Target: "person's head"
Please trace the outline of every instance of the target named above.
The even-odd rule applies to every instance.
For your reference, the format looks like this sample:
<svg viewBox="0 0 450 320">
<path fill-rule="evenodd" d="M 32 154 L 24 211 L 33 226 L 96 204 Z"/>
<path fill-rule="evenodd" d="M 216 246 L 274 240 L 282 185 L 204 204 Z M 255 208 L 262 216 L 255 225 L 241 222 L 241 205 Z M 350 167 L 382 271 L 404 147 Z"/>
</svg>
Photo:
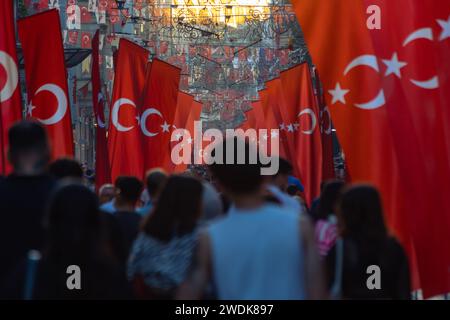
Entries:
<svg viewBox="0 0 450 320">
<path fill-rule="evenodd" d="M 15 124 L 9 129 L 8 136 L 9 149 L 8 150 L 8 158 L 13 167 L 15 173 L 22 175 L 35 175 L 44 173 L 47 169 L 48 164 L 50 157 L 50 153 L 47 136 L 44 128 L 36 122 L 32 121 L 20 121 Z"/>
<path fill-rule="evenodd" d="M 289 176 L 292 175 L 293 169 L 291 163 L 287 160 L 281 157 L 279 157 L 279 169 L 276 175 L 271 176 L 272 180 L 271 183 L 275 185 L 279 188 L 284 192 L 286 192 L 289 185 Z"/>
<path fill-rule="evenodd" d="M 154 168 L 156 169 L 149 170 L 146 175 L 146 186 L 148 193 L 148 194 L 152 200 L 158 199 L 157 198 L 165 184 L 168 178 L 167 174 L 166 173 L 163 169 L 159 168 Z"/>
<path fill-rule="evenodd" d="M 355 185 L 345 190 L 339 201 L 338 212 L 338 219 L 342 235 L 350 237 L 366 243 L 371 243 L 376 244 L 383 240 L 387 237 L 387 230 L 385 225 L 381 200 L 379 193 L 374 187 L 367 185 Z"/>
<path fill-rule="evenodd" d="M 194 178 L 179 175 L 175 175 L 169 177 L 160 195 L 151 215 L 148 216 L 143 225 L 143 231 L 148 235 L 162 241 L 170 241 L 174 235 L 181 236 L 191 233 L 195 228 L 202 213 L 202 194 L 203 190 L 201 182 Z"/>
<path fill-rule="evenodd" d="M 98 194 L 99 198 L 99 202 L 101 205 L 105 203 L 109 202 L 113 200 L 115 195 L 115 188 L 113 184 L 103 184 L 99 189 Z"/>
<path fill-rule="evenodd" d="M 115 182 L 115 192 L 116 206 L 127 206 L 131 208 L 135 207 L 140 197 L 142 191 L 143 185 L 141 181 L 135 177 L 131 176 L 119 176 Z"/>
<path fill-rule="evenodd" d="M 48 246 L 49 254 L 53 256 L 72 256 L 80 255 L 84 256 L 93 250 L 97 242 L 100 229 L 100 218 L 98 208 L 98 200 L 95 194 L 86 187 L 80 184 L 65 184 L 58 188 L 52 196 L 49 205 L 46 226 L 48 230 L 49 241 Z"/>
<path fill-rule="evenodd" d="M 327 219 L 330 214 L 336 214 L 336 205 L 343 188 L 344 188 L 345 184 L 344 182 L 336 180 L 337 181 L 331 181 L 324 183 L 318 206 L 317 213 L 317 219 Z"/>
<path fill-rule="evenodd" d="M 50 164 L 49 169 L 49 173 L 57 179 L 71 178 L 76 179 L 83 179 L 83 170 L 80 163 L 73 159 L 66 158 L 62 158 L 54 161 Z"/>
<path fill-rule="evenodd" d="M 264 179 L 261 173 L 262 166 L 259 160 L 254 163 L 253 164 L 250 158 L 250 152 L 256 152 L 256 148 L 247 142 L 243 145 L 245 146 L 244 150 L 238 150 L 237 144 L 238 138 L 227 139 L 216 144 L 210 156 L 215 157 L 215 162 L 209 165 L 209 169 L 212 174 L 214 180 L 222 191 L 233 201 L 236 197 L 246 197 L 254 195 L 261 192 Z M 227 160 L 227 144 L 234 145 L 234 150 L 233 154 L 232 163 Z M 238 152 L 245 152 L 243 159 L 242 163 L 238 163 Z M 221 154 L 218 151 L 216 156 L 217 147 L 222 150 Z"/>
</svg>

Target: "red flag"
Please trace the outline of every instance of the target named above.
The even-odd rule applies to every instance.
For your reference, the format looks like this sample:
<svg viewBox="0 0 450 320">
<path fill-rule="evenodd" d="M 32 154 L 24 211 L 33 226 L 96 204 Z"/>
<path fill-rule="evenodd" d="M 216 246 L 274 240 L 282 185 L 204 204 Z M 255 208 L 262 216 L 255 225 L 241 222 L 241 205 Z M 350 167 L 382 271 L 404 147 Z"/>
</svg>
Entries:
<svg viewBox="0 0 450 320">
<path fill-rule="evenodd" d="M 179 91 L 178 96 L 173 126 L 173 129 L 186 129 L 191 112 L 193 111 L 194 97 L 186 93 Z M 172 162 L 170 158 L 170 154 L 169 153 L 165 163 L 168 163 L 171 167 L 173 172 L 182 172 L 186 170 L 187 166 L 186 164 L 182 164 L 176 165 Z M 171 151 L 175 145 L 180 142 L 171 142 Z M 178 134 L 180 135 L 175 137 L 178 138 L 178 141 L 182 140 L 183 136 L 182 134 Z M 193 132 L 188 133 L 192 136 Z"/>
<path fill-rule="evenodd" d="M 97 31 L 92 41 L 92 63 L 91 67 L 92 71 L 92 94 L 94 115 L 96 120 L 96 150 L 95 155 L 96 189 L 98 190 L 103 184 L 111 182 L 110 167 L 108 156 L 105 119 L 104 114 L 104 97 L 101 90 L 100 68 L 99 61 L 99 31 Z"/>
<path fill-rule="evenodd" d="M 7 174 L 11 172 L 11 167 L 7 160 L 8 138 L 8 130 L 14 123 L 22 118 L 18 67 L 16 51 L 16 44 L 14 27 L 13 4 L 12 0 L 0 1 L 0 17 L 2 17 L 0 24 L 0 174 Z"/>
<path fill-rule="evenodd" d="M 292 162 L 292 158 L 290 154 L 290 150 L 286 133 L 285 126 L 286 125 L 283 121 L 281 114 L 287 111 L 284 106 L 284 99 L 281 87 L 282 87 L 281 81 L 278 77 L 267 82 L 266 83 L 267 91 L 260 91 L 261 99 L 263 107 L 266 123 L 266 128 L 269 132 L 272 129 L 280 129 L 279 144 L 279 148 L 280 150 L 279 155 L 284 158 Z"/>
<path fill-rule="evenodd" d="M 447 232 L 450 228 L 450 204 L 447 198 L 450 193 L 450 115 L 449 107 L 450 95 L 448 76 L 450 69 L 448 58 L 450 46 L 450 6 L 442 1 L 427 2 L 414 0 L 410 1 L 401 0 L 395 1 L 375 0 L 365 5 L 378 5 L 384 14 L 382 32 L 370 32 L 377 57 L 383 67 L 382 88 L 386 94 L 386 104 L 388 120 L 391 126 L 396 151 L 400 178 L 407 187 L 408 196 L 415 201 L 407 204 L 409 218 L 424 296 L 430 296 L 450 291 L 450 237 Z M 425 187 L 429 196 L 422 194 Z M 446 51 L 446 56 L 439 54 Z M 426 214 L 427 210 L 433 215 Z"/>
<path fill-rule="evenodd" d="M 315 73 L 317 91 L 317 98 L 319 110 L 319 116 L 320 128 L 322 140 L 322 155 L 323 159 L 322 180 L 325 181 L 329 180 L 334 179 L 335 175 L 334 170 L 333 142 L 332 131 L 332 126 L 331 115 L 325 99 L 325 94 L 322 89 L 319 74 L 316 68 Z"/>
<path fill-rule="evenodd" d="M 53 159 L 66 156 L 73 156 L 73 137 L 68 95 L 67 74 L 65 67 L 64 52 L 63 48 L 59 15 L 56 8 L 48 11 L 18 20 L 18 29 L 23 51 L 24 61 L 26 65 L 25 71 L 28 97 L 27 115 L 40 121 L 46 127 L 51 144 L 52 155 Z"/>
<path fill-rule="evenodd" d="M 309 66 L 305 63 L 303 63 L 280 73 L 282 88 L 284 99 L 286 105 L 281 115 L 285 126 L 284 130 L 289 147 L 295 175 L 299 177 L 305 187 L 305 195 L 308 206 L 311 206 L 313 200 L 320 195 L 320 185 L 322 181 L 322 146 L 320 129 L 318 117 L 319 111 L 314 94 Z"/>
<path fill-rule="evenodd" d="M 143 135 L 143 147 L 145 158 L 144 169 L 146 170 L 161 166 L 167 170 L 171 170 L 171 163 L 167 161 L 170 156 L 170 145 L 171 129 L 173 124 L 177 102 L 180 77 L 180 69 L 165 62 L 155 58 L 151 63 L 151 67 L 147 68 L 145 83 L 142 100 L 141 127 Z"/>
<path fill-rule="evenodd" d="M 311 53 L 324 82 L 324 86 L 331 99 L 330 108 L 337 133 L 344 150 L 352 179 L 370 181 L 380 188 L 387 211 L 387 220 L 407 249 L 413 269 L 413 275 L 416 276 L 415 262 L 416 257 L 421 285 L 425 297 L 450 291 L 450 255 L 448 230 L 450 229 L 449 205 L 444 198 L 449 192 L 449 177 L 448 160 L 449 152 L 448 71 L 449 7 L 442 2 L 406 1 L 369 1 L 355 0 L 351 2 L 302 0 L 293 3 Z M 369 4 L 377 4 L 382 7 L 383 17 L 381 30 L 368 31 L 366 10 Z M 334 48 L 332 60 L 328 54 Z M 417 276 L 413 285 L 418 288 Z"/>
<path fill-rule="evenodd" d="M 118 175 L 131 175 L 139 178 L 143 178 L 143 160 L 141 132 L 139 126 L 139 114 L 138 105 L 140 101 L 145 80 L 145 73 L 149 52 L 143 48 L 132 42 L 122 38 L 119 43 L 119 48 L 117 52 L 117 62 L 115 66 L 115 76 L 112 97 L 112 104 L 110 116 L 110 122 L 108 134 L 108 142 L 109 156 L 111 168 L 111 178 L 114 182 Z"/>
</svg>

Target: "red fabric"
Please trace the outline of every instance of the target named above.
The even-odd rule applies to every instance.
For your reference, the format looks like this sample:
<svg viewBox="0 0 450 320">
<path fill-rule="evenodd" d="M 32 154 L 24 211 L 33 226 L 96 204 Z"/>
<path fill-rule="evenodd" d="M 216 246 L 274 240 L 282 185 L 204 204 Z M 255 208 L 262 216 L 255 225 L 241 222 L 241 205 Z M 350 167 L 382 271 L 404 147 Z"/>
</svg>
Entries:
<svg viewBox="0 0 450 320">
<path fill-rule="evenodd" d="M 303 63 L 280 73 L 280 78 L 282 85 L 281 89 L 284 96 L 285 106 L 281 114 L 285 127 L 284 131 L 290 149 L 291 159 L 294 169 L 294 174 L 300 178 L 305 188 L 306 203 L 310 207 L 313 200 L 320 195 L 320 185 L 322 181 L 322 145 L 320 129 L 318 118 L 319 112 L 316 99 L 314 95 L 309 65 Z"/>
<path fill-rule="evenodd" d="M 73 135 L 68 94 L 67 75 L 62 40 L 59 13 L 54 9 L 19 20 L 18 25 L 19 37 L 21 41 L 25 65 L 25 69 L 29 115 L 38 120 L 46 127 L 51 145 L 52 159 L 68 156 L 73 156 Z"/>
<path fill-rule="evenodd" d="M 112 102 L 110 116 L 110 122 L 108 136 L 108 145 L 111 170 L 111 178 L 113 182 L 120 175 L 131 175 L 142 179 L 144 165 L 142 147 L 142 137 L 139 122 L 139 104 L 145 80 L 145 73 L 149 52 L 143 48 L 123 38 L 120 39 L 115 68 L 115 76 L 112 97 Z"/>
<path fill-rule="evenodd" d="M 317 83 L 316 87 L 319 92 L 317 93 L 317 97 L 319 112 L 319 118 L 321 134 L 322 142 L 322 155 L 323 159 L 322 174 L 322 180 L 325 181 L 335 179 L 334 165 L 333 144 L 331 115 L 325 99 L 325 92 L 320 92 L 321 84 L 319 74 L 316 68 L 315 72 L 316 82 Z"/>
<path fill-rule="evenodd" d="M 449 19 L 450 10 L 446 1 L 390 1 L 382 0 L 372 1 L 354 0 L 345 2 L 334 0 L 327 1 L 297 0 L 293 4 L 314 61 L 321 75 L 332 115 L 353 181 L 369 181 L 378 187 L 382 194 L 388 224 L 402 242 L 409 255 L 415 288 L 421 287 L 425 297 L 450 291 L 450 247 L 449 235 L 450 223 L 450 207 L 445 198 L 449 191 L 449 153 L 450 132 L 448 103 L 450 95 L 448 75 L 450 67 L 448 61 L 449 38 L 444 31 Z M 368 5 L 380 5 L 382 14 L 382 29 L 369 31 L 366 24 Z M 345 95 L 345 102 L 331 98 L 337 83 L 349 91 Z M 423 87 L 423 83 L 416 82 L 430 79 L 435 76 L 435 86 Z M 395 65 L 395 57 L 404 65 Z M 380 102 L 371 104 L 366 101 Z"/>
<path fill-rule="evenodd" d="M 8 138 L 8 130 L 14 123 L 22 119 L 18 65 L 16 51 L 16 44 L 14 27 L 13 4 L 12 0 L 0 1 L 0 17 L 2 17 L 0 24 L 0 174 L 7 174 L 11 172 L 11 166 L 7 160 Z"/>
<path fill-rule="evenodd" d="M 95 155 L 96 189 L 98 190 L 103 184 L 111 182 L 110 167 L 108 156 L 107 142 L 106 137 L 106 130 L 104 112 L 104 97 L 101 91 L 100 66 L 99 65 L 99 31 L 97 31 L 94 36 L 92 43 L 92 91 L 93 107 L 96 124 L 96 151 Z"/>
<path fill-rule="evenodd" d="M 141 125 L 143 136 L 143 147 L 145 158 L 144 170 L 148 170 L 157 167 L 161 167 L 167 170 L 171 170 L 170 151 L 170 139 L 174 121 L 177 102 L 180 77 L 180 69 L 163 61 L 155 58 L 152 62 L 151 67 L 147 69 L 142 101 Z"/>
<path fill-rule="evenodd" d="M 173 129 L 186 129 L 187 122 L 191 113 L 194 101 L 194 97 L 186 93 L 179 91 L 178 94 L 177 105 L 174 118 Z M 186 170 L 187 166 L 186 164 L 182 164 L 176 165 L 170 160 L 170 154 L 168 155 L 169 159 L 165 161 L 170 164 L 171 172 L 182 172 Z M 177 141 L 175 142 L 171 142 L 171 151 L 175 144 L 180 143 Z M 194 132 L 189 132 L 190 136 L 192 136 Z M 180 137 L 181 142 L 182 137 Z M 170 131 L 173 132 L 173 130 Z"/>
</svg>

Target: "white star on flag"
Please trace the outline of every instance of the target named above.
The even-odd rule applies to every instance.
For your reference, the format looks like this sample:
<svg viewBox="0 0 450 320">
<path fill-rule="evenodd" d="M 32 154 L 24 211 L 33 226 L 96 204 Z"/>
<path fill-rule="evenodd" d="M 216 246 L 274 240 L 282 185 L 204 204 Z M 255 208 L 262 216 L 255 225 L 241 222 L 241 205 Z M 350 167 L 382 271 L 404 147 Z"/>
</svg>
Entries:
<svg viewBox="0 0 450 320">
<path fill-rule="evenodd" d="M 394 53 L 391 59 L 392 60 L 388 60 L 382 59 L 383 63 L 387 66 L 387 70 L 386 71 L 385 76 L 387 76 L 391 74 L 395 74 L 398 78 L 401 78 L 401 71 L 400 73 L 401 68 L 405 67 L 408 63 L 401 61 L 398 60 L 398 54 Z"/>
<path fill-rule="evenodd" d="M 287 127 L 287 131 L 289 132 L 293 132 L 294 130 L 292 123 L 291 125 L 290 123 Z"/>
<path fill-rule="evenodd" d="M 272 131 L 271 134 L 271 138 L 275 138 L 278 137 L 278 133 L 276 131 Z"/>
<path fill-rule="evenodd" d="M 170 125 L 165 121 L 161 126 L 161 127 L 163 130 L 163 132 L 169 132 Z"/>
<path fill-rule="evenodd" d="M 190 136 L 187 140 L 188 144 L 192 144 L 193 140 Z"/>
<path fill-rule="evenodd" d="M 297 131 L 298 131 L 299 125 L 299 123 L 295 123 L 293 124 L 294 126 L 294 130 Z"/>
<path fill-rule="evenodd" d="M 283 123 L 281 124 L 280 124 L 279 128 L 280 126 L 280 130 L 285 130 L 285 124 Z"/>
<path fill-rule="evenodd" d="M 33 106 L 31 100 L 29 104 L 27 104 L 26 110 L 26 114 L 30 117 L 32 117 L 32 110 L 36 108 L 37 107 Z"/>
<path fill-rule="evenodd" d="M 438 19 L 437 21 L 438 23 L 442 28 L 443 29 L 441 34 L 439 40 L 442 41 L 448 38 L 450 38 L 450 15 L 447 21 Z"/>
<path fill-rule="evenodd" d="M 141 120 L 139 116 L 134 117 L 136 118 L 138 126 L 139 124 L 140 126 L 140 120 Z"/>
<path fill-rule="evenodd" d="M 340 83 L 337 83 L 335 88 L 336 89 L 327 91 L 332 95 L 333 99 L 332 100 L 332 104 L 334 104 L 339 101 L 344 104 L 346 104 L 345 95 L 349 93 L 350 90 L 341 88 Z"/>
</svg>

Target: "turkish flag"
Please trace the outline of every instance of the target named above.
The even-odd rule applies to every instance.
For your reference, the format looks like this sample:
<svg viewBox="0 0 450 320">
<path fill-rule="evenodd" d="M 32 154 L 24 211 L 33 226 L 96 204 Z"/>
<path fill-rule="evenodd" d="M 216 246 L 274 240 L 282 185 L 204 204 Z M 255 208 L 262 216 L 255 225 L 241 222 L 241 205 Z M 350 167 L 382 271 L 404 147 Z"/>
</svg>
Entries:
<svg viewBox="0 0 450 320">
<path fill-rule="evenodd" d="M 119 44 L 115 67 L 115 75 L 112 96 L 112 102 L 110 114 L 110 122 L 108 134 L 108 141 L 109 157 L 111 169 L 111 178 L 113 182 L 120 175 L 129 175 L 142 178 L 144 165 L 142 147 L 142 136 L 140 128 L 139 107 L 143 88 L 145 81 L 145 73 L 149 52 L 131 41 L 121 38 Z"/>
<path fill-rule="evenodd" d="M 18 65 L 16 51 L 16 44 L 14 27 L 13 4 L 12 0 L 0 1 L 0 17 L 2 17 L 0 24 L 0 174 L 7 174 L 11 172 L 11 167 L 7 160 L 8 138 L 8 130 L 15 122 L 22 119 Z"/>
<path fill-rule="evenodd" d="M 73 135 L 68 94 L 67 76 L 59 15 L 55 8 L 23 19 L 18 20 L 18 31 L 22 46 L 24 61 L 26 66 L 25 73 L 28 103 L 27 108 L 27 115 L 38 120 L 46 127 L 51 145 L 51 154 L 53 159 L 68 156 L 73 157 Z"/>
<path fill-rule="evenodd" d="M 268 134 L 271 135 L 270 129 L 279 129 L 279 136 L 274 138 L 279 138 L 279 155 L 292 163 L 293 158 L 290 153 L 289 143 L 287 137 L 287 133 L 285 129 L 285 123 L 283 123 L 282 115 L 281 114 L 287 111 L 285 107 L 284 98 L 282 91 L 282 84 L 280 78 L 276 78 L 266 82 L 266 91 L 260 91 L 261 100 L 263 108 L 266 128 L 268 130 Z"/>
<path fill-rule="evenodd" d="M 323 159 L 322 176 L 322 180 L 325 181 L 334 179 L 335 175 L 334 170 L 333 140 L 332 133 L 332 126 L 331 115 L 325 99 L 325 94 L 322 89 L 319 74 L 317 68 L 315 71 L 316 87 L 318 91 L 316 95 L 319 111 L 319 116 L 320 128 L 322 140 L 322 155 Z"/>
<path fill-rule="evenodd" d="M 157 167 L 161 167 L 167 170 L 171 170 L 172 164 L 169 160 L 171 150 L 170 145 L 171 131 L 174 121 L 177 104 L 180 75 L 180 69 L 163 61 L 155 58 L 147 69 L 144 89 L 142 98 L 141 125 L 143 136 L 143 147 L 145 158 L 144 169 L 147 170 Z"/>
<path fill-rule="evenodd" d="M 111 173 L 108 154 L 106 135 L 106 129 L 104 113 L 104 106 L 105 98 L 101 90 L 100 68 L 99 61 L 99 31 L 97 31 L 92 41 L 92 63 L 91 67 L 92 71 L 92 93 L 93 107 L 96 124 L 96 150 L 95 155 L 96 189 L 98 190 L 103 184 L 112 182 L 110 174 Z"/>
<path fill-rule="evenodd" d="M 177 105 L 175 115 L 173 123 L 173 128 L 172 133 L 176 129 L 185 129 L 185 132 L 187 132 L 186 126 L 191 113 L 193 109 L 194 97 L 191 95 L 180 91 L 178 92 Z M 187 169 L 187 164 L 183 164 L 175 165 L 170 159 L 170 153 L 167 158 L 165 163 L 167 163 L 171 167 L 171 171 L 178 172 L 182 172 Z M 179 134 L 177 142 L 171 142 L 171 151 L 174 146 L 182 140 L 183 136 Z M 191 139 L 193 136 L 193 132 L 189 132 Z"/>
<path fill-rule="evenodd" d="M 384 15 L 382 29 L 370 32 L 376 55 L 382 66 L 382 89 L 385 93 L 387 114 L 391 128 L 397 157 L 400 178 L 408 188 L 405 192 L 414 200 L 407 204 L 409 222 L 418 264 L 420 279 L 425 297 L 450 291 L 450 205 L 448 198 L 450 191 L 450 113 L 450 89 L 449 84 L 450 64 L 448 59 L 450 52 L 450 5 L 444 1 L 384 1 L 377 0 L 365 5 L 378 5 Z M 428 193 L 423 193 L 424 187 Z"/>
<path fill-rule="evenodd" d="M 450 265 L 450 244 L 448 231 L 450 227 L 449 205 L 445 198 L 449 191 L 449 115 L 448 104 L 450 91 L 448 85 L 449 65 L 448 61 L 449 43 L 449 6 L 442 1 L 369 1 L 355 0 L 346 2 L 303 0 L 294 2 L 294 7 L 313 59 L 322 77 L 334 124 L 345 154 L 352 179 L 358 181 L 370 181 L 378 187 L 382 195 L 388 224 L 402 242 L 409 255 L 415 288 L 421 287 L 425 297 L 450 291 L 450 279 L 448 272 Z M 378 5 L 382 13 L 381 30 L 369 30 L 370 19 L 366 12 L 369 5 Z M 333 51 L 333 59 L 328 55 Z"/>
<path fill-rule="evenodd" d="M 320 195 L 320 185 L 322 181 L 322 145 L 319 121 L 319 111 L 316 99 L 314 95 L 310 70 L 308 64 L 303 63 L 280 73 L 280 78 L 282 85 L 282 90 L 286 105 L 281 114 L 285 127 L 283 131 L 286 133 L 295 175 L 300 178 L 305 188 L 305 195 L 308 206 L 311 206 L 312 201 Z"/>
</svg>

